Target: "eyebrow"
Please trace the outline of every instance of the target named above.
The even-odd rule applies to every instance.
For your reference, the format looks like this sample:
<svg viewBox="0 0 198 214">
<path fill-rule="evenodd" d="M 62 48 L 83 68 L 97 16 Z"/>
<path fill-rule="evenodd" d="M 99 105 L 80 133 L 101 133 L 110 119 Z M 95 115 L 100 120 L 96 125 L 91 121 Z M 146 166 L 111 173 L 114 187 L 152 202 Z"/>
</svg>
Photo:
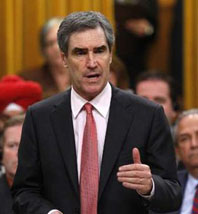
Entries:
<svg viewBox="0 0 198 214">
<path fill-rule="evenodd" d="M 75 53 L 79 51 L 88 51 L 88 48 L 84 48 L 76 47 L 72 50 L 72 53 Z M 105 45 L 100 45 L 102 46 L 95 47 L 93 50 L 95 51 L 100 49 L 101 50 L 106 50 L 107 48 L 107 46 Z"/>
</svg>

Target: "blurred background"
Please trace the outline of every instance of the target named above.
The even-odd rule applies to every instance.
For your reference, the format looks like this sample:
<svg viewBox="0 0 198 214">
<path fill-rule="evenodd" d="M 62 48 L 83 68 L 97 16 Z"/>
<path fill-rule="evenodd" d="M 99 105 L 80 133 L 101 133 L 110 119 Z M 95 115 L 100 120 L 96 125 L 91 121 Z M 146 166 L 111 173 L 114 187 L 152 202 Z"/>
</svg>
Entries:
<svg viewBox="0 0 198 214">
<path fill-rule="evenodd" d="M 154 15 L 155 19 L 154 24 L 145 32 L 149 35 L 154 35 L 149 45 L 141 48 L 143 52 L 146 47 L 147 52 L 144 63 L 146 70 L 150 70 L 157 69 L 169 74 L 178 82 L 180 95 L 182 100 L 183 108 L 186 109 L 198 107 L 198 17 L 198 1 L 192 0 L 156 0 L 157 4 Z M 73 11 L 94 10 L 102 12 L 111 22 L 117 32 L 118 17 L 120 9 L 115 5 L 120 4 L 124 4 L 127 0 L 48 0 L 0 0 L 0 79 L 3 75 L 10 74 L 16 74 L 20 71 L 43 64 L 43 60 L 39 45 L 39 32 L 43 24 L 50 18 L 55 16 L 59 16 L 63 17 Z M 132 4 L 137 4 L 138 0 L 131 0 Z M 132 23 L 128 23 L 128 27 L 131 27 Z M 119 50 L 115 46 L 115 52 Z M 151 3 L 148 1 L 147 6 Z M 130 14 L 133 14 L 132 9 Z M 141 31 L 139 35 L 141 38 Z"/>
</svg>

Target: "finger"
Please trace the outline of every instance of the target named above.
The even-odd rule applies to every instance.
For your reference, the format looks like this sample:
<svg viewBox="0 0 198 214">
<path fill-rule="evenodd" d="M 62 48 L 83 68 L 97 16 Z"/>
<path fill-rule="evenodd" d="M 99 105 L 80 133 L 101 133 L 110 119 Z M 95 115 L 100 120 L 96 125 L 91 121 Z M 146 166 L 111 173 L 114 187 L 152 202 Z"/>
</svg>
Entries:
<svg viewBox="0 0 198 214">
<path fill-rule="evenodd" d="M 126 177 L 141 178 L 149 178 L 151 177 L 151 173 L 148 171 L 144 172 L 146 171 L 121 171 L 117 173 L 117 176 L 120 177 Z"/>
<path fill-rule="evenodd" d="M 132 156 L 134 163 L 141 164 L 141 160 L 139 150 L 136 148 L 135 147 L 132 151 Z"/>
<path fill-rule="evenodd" d="M 128 182 L 126 183 L 136 184 L 147 185 L 149 182 L 149 180 L 144 178 L 138 178 L 124 177 L 118 177 L 118 181 L 123 183 Z"/>
</svg>

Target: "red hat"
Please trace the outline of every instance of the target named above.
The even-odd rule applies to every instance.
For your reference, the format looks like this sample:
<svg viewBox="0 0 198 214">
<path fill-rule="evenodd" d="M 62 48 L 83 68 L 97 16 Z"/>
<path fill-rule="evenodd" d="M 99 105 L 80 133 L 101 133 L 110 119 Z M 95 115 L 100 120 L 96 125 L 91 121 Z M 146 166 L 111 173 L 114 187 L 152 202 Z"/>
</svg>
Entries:
<svg viewBox="0 0 198 214">
<path fill-rule="evenodd" d="M 24 80 L 20 77 L 16 75 L 6 75 L 1 79 L 0 84 L 0 113 L 4 111 L 4 110 L 10 103 L 14 103 L 20 106 L 25 110 L 27 110 L 28 106 L 42 99 L 42 91 L 41 87 L 38 83 L 31 81 L 26 81 Z"/>
</svg>

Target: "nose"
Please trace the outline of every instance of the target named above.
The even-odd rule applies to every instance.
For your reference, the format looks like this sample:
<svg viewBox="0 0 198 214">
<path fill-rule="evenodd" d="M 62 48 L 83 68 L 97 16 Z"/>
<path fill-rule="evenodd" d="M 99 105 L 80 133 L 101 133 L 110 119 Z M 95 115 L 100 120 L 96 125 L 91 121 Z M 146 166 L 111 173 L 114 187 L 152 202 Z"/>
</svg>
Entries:
<svg viewBox="0 0 198 214">
<path fill-rule="evenodd" d="M 195 135 L 192 139 L 191 143 L 191 147 L 198 147 L 198 137 L 196 136 Z"/>
<path fill-rule="evenodd" d="M 94 55 L 91 51 L 88 55 L 87 64 L 87 66 L 89 69 L 93 69 L 97 67 L 97 63 Z"/>
</svg>

